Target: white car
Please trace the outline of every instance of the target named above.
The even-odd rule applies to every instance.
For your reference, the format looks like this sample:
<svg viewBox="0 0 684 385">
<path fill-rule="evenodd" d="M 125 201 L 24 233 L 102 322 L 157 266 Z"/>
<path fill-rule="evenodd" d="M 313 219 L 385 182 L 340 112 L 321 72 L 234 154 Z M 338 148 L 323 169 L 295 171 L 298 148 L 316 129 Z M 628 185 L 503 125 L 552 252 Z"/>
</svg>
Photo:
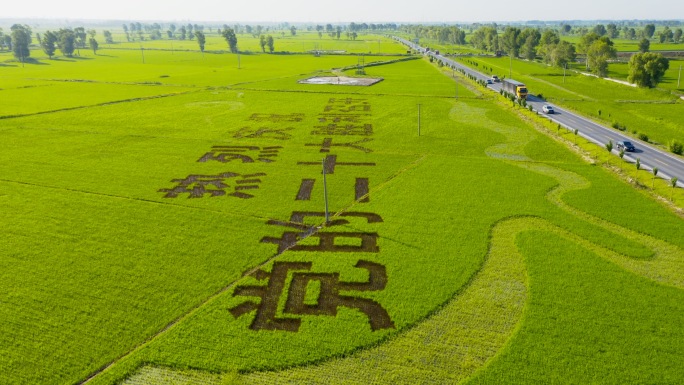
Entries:
<svg viewBox="0 0 684 385">
<path fill-rule="evenodd" d="M 542 107 L 542 111 L 547 114 L 554 114 L 555 112 L 552 106 L 548 105 L 543 105 Z"/>
</svg>

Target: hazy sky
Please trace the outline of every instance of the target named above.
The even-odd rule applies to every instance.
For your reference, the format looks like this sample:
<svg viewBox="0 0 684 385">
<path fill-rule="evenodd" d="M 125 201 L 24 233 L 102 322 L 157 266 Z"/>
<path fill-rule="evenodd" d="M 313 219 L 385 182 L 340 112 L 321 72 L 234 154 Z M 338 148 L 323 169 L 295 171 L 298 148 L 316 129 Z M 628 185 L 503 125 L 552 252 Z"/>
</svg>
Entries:
<svg viewBox="0 0 684 385">
<path fill-rule="evenodd" d="M 323 0 L 106 0 L 4 0 L 0 10 L 0 18 L 41 18 L 70 19 L 233 21 L 256 22 L 339 22 L 360 21 L 364 22 L 393 21 L 399 22 L 486 21 L 636 19 L 684 19 L 684 0 L 650 0 L 646 2 L 634 0 L 563 0 L 559 1 L 525 0 L 395 0 L 391 1 L 351 0 L 328 1 Z"/>
</svg>

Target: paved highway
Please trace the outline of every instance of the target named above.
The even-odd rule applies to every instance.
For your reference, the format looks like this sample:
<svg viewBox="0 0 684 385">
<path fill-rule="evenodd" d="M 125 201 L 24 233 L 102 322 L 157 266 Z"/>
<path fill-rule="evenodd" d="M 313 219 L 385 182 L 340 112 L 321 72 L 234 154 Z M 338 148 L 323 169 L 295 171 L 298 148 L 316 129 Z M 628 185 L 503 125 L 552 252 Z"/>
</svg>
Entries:
<svg viewBox="0 0 684 385">
<path fill-rule="evenodd" d="M 684 160 L 678 157 L 644 142 L 627 136 L 611 128 L 596 123 L 588 119 L 537 98 L 529 94 L 528 101 L 535 111 L 541 111 L 544 104 L 551 105 L 555 111 L 555 114 L 545 115 L 551 120 L 560 124 L 564 128 L 571 131 L 578 130 L 578 134 L 602 147 L 611 140 L 614 144 L 620 141 L 630 141 L 636 147 L 635 152 L 626 152 L 623 158 L 634 163 L 639 157 L 642 169 L 650 171 L 655 167 L 659 169 L 658 177 L 670 180 L 673 176 L 678 178 L 678 186 L 684 187 Z M 480 80 L 488 80 L 488 76 L 434 52 L 427 52 L 427 54 L 455 69 L 461 69 Z M 425 48 L 414 43 L 398 37 L 393 38 L 414 50 L 424 52 Z M 498 93 L 501 87 L 501 83 L 494 83 L 487 86 Z M 618 154 L 617 150 L 614 146 L 613 153 Z"/>
</svg>

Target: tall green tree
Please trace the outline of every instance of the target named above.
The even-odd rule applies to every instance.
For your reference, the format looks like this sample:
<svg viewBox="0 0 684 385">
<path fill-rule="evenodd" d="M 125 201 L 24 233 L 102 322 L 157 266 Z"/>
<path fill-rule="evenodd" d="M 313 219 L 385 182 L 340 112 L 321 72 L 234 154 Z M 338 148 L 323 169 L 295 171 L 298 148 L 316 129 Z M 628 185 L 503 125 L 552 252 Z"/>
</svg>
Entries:
<svg viewBox="0 0 684 385">
<path fill-rule="evenodd" d="M 644 37 L 648 39 L 650 39 L 653 37 L 656 28 L 654 24 L 647 24 L 644 28 L 642 32 Z"/>
<path fill-rule="evenodd" d="M 548 29 L 542 33 L 537 51 L 538 54 L 544 58 L 544 60 L 547 64 L 551 64 L 553 60 L 553 51 L 560 41 L 560 38 L 556 31 Z"/>
<path fill-rule="evenodd" d="M 606 34 L 607 34 L 609 38 L 614 39 L 618 37 L 619 35 L 619 31 L 616 25 L 611 23 L 606 26 Z"/>
<path fill-rule="evenodd" d="M 27 25 L 15 24 L 10 27 L 11 33 L 11 41 L 12 49 L 14 57 L 22 62 L 22 63 L 26 61 L 26 59 L 30 57 L 30 51 L 29 47 L 32 41 L 32 33 L 31 28 Z"/>
<path fill-rule="evenodd" d="M 268 35 L 266 41 L 266 43 L 269 49 L 270 53 L 273 53 L 274 51 L 274 38 L 270 35 Z"/>
<path fill-rule="evenodd" d="M 180 40 L 185 40 L 187 32 L 184 26 L 181 26 L 179 30 L 180 36 L 179 35 Z"/>
<path fill-rule="evenodd" d="M 94 37 L 90 37 L 89 40 L 89 45 L 91 50 L 93 51 L 94 55 L 98 55 L 96 53 L 99 47 L 99 45 L 97 41 Z"/>
<path fill-rule="evenodd" d="M 75 49 L 76 43 L 76 36 L 73 30 L 69 29 L 60 29 L 57 33 L 58 40 L 57 45 L 63 56 L 72 57 Z"/>
<path fill-rule="evenodd" d="M 6 35 L 6 33 L 3 37 L 3 44 L 8 50 L 12 50 L 12 39 L 11 35 Z"/>
<path fill-rule="evenodd" d="M 48 30 L 44 34 L 40 42 L 41 47 L 50 60 L 54 54 L 56 50 L 56 45 L 58 38 L 56 34 Z"/>
<path fill-rule="evenodd" d="M 642 38 L 638 45 L 639 49 L 640 52 L 643 53 L 648 52 L 650 48 L 650 41 L 646 38 Z"/>
<path fill-rule="evenodd" d="M 228 44 L 229 48 L 232 53 L 237 53 L 238 51 L 237 45 L 238 41 L 237 37 L 233 29 L 229 28 L 222 30 L 222 35 Z"/>
<path fill-rule="evenodd" d="M 574 45 L 566 41 L 561 41 L 551 49 L 550 60 L 549 64 L 559 68 L 564 68 L 568 64 L 576 60 L 576 54 Z"/>
<path fill-rule="evenodd" d="M 471 43 L 475 48 L 491 52 L 497 52 L 500 48 L 500 41 L 497 29 L 493 27 L 483 26 L 474 31 L 471 39 Z"/>
<path fill-rule="evenodd" d="M 593 42 L 587 52 L 587 61 L 591 72 L 600 77 L 606 77 L 608 70 L 608 60 L 613 59 L 617 57 L 617 52 L 609 38 L 603 38 Z"/>
<path fill-rule="evenodd" d="M 673 39 L 675 43 L 679 43 L 681 41 L 683 32 L 682 29 L 683 28 L 677 28 L 674 33 L 673 38 Z"/>
<path fill-rule="evenodd" d="M 198 30 L 195 30 L 194 34 L 196 38 L 201 52 L 203 53 L 204 51 L 206 40 L 205 34 L 202 32 Z"/>
<path fill-rule="evenodd" d="M 628 28 L 626 33 L 625 34 L 625 38 L 631 40 L 635 40 L 637 35 L 636 32 L 637 31 L 633 28 Z"/>
<path fill-rule="evenodd" d="M 296 35 L 297 31 L 296 27 L 295 26 L 291 26 L 290 31 L 291 35 L 294 36 Z"/>
<path fill-rule="evenodd" d="M 527 28 L 520 33 L 520 39 L 522 40 L 521 53 L 524 58 L 528 60 L 534 60 L 536 56 L 537 52 L 537 48 L 540 42 L 541 34 L 537 29 Z"/>
<path fill-rule="evenodd" d="M 661 81 L 666 71 L 669 67 L 669 60 L 658 53 L 647 52 L 632 55 L 628 64 L 629 70 L 628 81 L 638 85 L 640 87 L 646 87 L 653 88 Z"/>
<path fill-rule="evenodd" d="M 260 35 L 259 40 L 260 40 L 259 43 L 262 50 L 262 52 L 266 53 L 265 52 L 266 46 L 267 45 L 267 41 L 266 36 L 262 35 Z"/>
<path fill-rule="evenodd" d="M 577 45 L 577 50 L 579 53 L 586 54 L 588 51 L 592 43 L 600 38 L 600 36 L 592 32 L 591 32 L 584 35 L 580 38 L 580 40 Z"/>
<path fill-rule="evenodd" d="M 597 24 L 592 30 L 594 33 L 601 37 L 607 34 L 607 30 L 605 26 L 602 24 Z"/>
<path fill-rule="evenodd" d="M 659 39 L 661 43 L 669 42 L 673 42 L 674 33 L 667 25 L 659 35 Z"/>
<path fill-rule="evenodd" d="M 73 29 L 73 31 L 76 37 L 76 41 L 77 47 L 84 48 L 86 47 L 86 38 L 87 34 L 84 27 L 78 27 Z"/>
<path fill-rule="evenodd" d="M 520 46 L 519 37 L 522 31 L 518 28 L 509 26 L 505 29 L 504 33 L 501 38 L 501 40 L 503 47 L 511 57 L 517 58 L 519 55 Z"/>
<path fill-rule="evenodd" d="M 109 44 L 113 44 L 114 43 L 112 35 L 110 31 L 108 30 L 104 30 L 103 33 L 103 35 L 105 39 L 105 43 Z"/>
</svg>

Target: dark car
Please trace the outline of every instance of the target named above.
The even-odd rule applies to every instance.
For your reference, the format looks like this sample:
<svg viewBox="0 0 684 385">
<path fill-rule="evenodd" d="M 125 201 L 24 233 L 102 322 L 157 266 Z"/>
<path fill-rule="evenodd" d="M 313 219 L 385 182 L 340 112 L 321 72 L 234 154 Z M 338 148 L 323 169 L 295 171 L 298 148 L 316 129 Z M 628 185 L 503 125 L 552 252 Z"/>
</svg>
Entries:
<svg viewBox="0 0 684 385">
<path fill-rule="evenodd" d="M 632 152 L 636 151 L 634 146 L 631 142 L 627 141 L 620 141 L 616 143 L 616 147 L 618 151 L 623 150 L 627 152 Z"/>
</svg>

